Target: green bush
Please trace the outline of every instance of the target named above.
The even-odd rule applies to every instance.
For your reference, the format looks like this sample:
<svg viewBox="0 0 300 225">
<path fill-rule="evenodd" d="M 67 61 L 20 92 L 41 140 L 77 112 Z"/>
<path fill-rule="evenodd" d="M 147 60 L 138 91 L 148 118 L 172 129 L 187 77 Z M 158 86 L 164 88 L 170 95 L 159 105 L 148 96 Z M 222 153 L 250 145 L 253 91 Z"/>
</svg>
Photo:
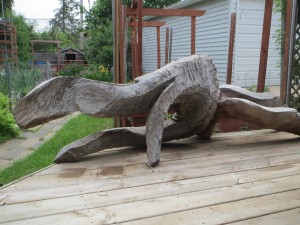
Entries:
<svg viewBox="0 0 300 225">
<path fill-rule="evenodd" d="M 13 116 L 10 111 L 9 106 L 9 101 L 8 97 L 1 93 L 0 94 L 0 142 L 1 142 L 10 138 L 15 137 L 19 134 L 19 129 L 16 124 Z"/>
<path fill-rule="evenodd" d="M 61 76 L 79 76 L 80 73 L 83 69 L 84 71 L 84 65 L 75 63 L 71 63 L 67 65 L 66 65 L 63 70 L 58 72 L 58 75 Z"/>
<path fill-rule="evenodd" d="M 5 72 L 4 70 L 0 70 L 0 92 L 1 92 L 8 96 L 11 96 L 11 102 L 13 105 L 17 103 L 20 99 L 30 92 L 35 86 L 41 82 L 43 78 L 43 74 L 42 73 L 39 69 L 33 68 L 32 67 L 25 64 L 23 64 L 18 67 L 19 68 L 15 68 L 11 66 L 9 69 L 9 73 Z M 11 86 L 9 88 L 9 82 Z"/>
<path fill-rule="evenodd" d="M 113 80 L 111 72 L 105 66 L 101 65 L 99 66 L 95 64 L 91 64 L 87 66 L 80 64 L 72 63 L 74 64 L 69 64 L 66 68 L 58 73 L 59 76 L 71 76 L 87 78 L 88 79 L 101 81 L 108 82 L 112 82 Z"/>
</svg>

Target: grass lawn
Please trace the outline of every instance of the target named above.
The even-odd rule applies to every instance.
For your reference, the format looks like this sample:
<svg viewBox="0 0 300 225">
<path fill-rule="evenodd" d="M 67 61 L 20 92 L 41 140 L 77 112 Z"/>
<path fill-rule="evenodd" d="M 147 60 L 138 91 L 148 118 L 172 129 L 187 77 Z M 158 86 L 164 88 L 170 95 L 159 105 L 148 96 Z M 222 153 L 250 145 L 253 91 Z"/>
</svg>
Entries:
<svg viewBox="0 0 300 225">
<path fill-rule="evenodd" d="M 49 140 L 43 144 L 29 156 L 19 161 L 16 161 L 12 166 L 0 171 L 0 184 L 4 185 L 29 174 L 39 170 L 52 164 L 54 158 L 60 149 L 66 145 L 78 139 L 98 131 L 106 129 L 113 127 L 113 119 L 98 118 L 94 118 L 83 115 L 79 115 L 78 117 L 72 119 L 60 130 Z"/>
</svg>

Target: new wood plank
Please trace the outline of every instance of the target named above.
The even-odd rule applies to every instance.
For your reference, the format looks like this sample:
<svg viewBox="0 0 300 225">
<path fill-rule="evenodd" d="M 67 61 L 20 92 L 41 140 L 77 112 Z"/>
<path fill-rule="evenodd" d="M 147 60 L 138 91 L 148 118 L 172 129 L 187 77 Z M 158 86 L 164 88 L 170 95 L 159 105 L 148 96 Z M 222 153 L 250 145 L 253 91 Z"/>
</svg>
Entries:
<svg viewBox="0 0 300 225">
<path fill-rule="evenodd" d="M 263 138 L 266 142 L 260 143 L 260 147 L 257 147 L 258 139 L 249 141 L 244 139 L 236 145 L 232 146 L 234 141 L 226 140 L 219 146 L 210 147 L 210 142 L 201 145 L 185 144 L 181 144 L 180 142 L 167 144 L 163 145 L 163 150 L 161 154 L 161 162 L 180 159 L 186 159 L 198 157 L 229 154 L 239 152 L 260 150 L 261 149 L 276 149 L 284 147 L 289 143 L 289 147 L 300 145 L 300 139 L 291 138 L 288 135 L 288 140 L 284 135 L 277 138 L 275 143 L 267 141 L 266 140 L 274 140 L 274 136 L 269 137 L 270 139 Z M 132 155 L 130 150 L 126 149 L 122 150 L 106 151 L 86 157 L 81 161 L 74 163 L 65 163 L 53 166 L 53 167 L 38 174 L 39 175 L 52 174 L 56 174 L 60 172 L 72 171 L 73 168 L 82 168 L 95 169 L 104 166 L 113 166 L 137 164 L 147 162 L 147 158 L 145 154 L 145 148 L 132 148 L 140 155 Z M 240 146 L 242 142 L 244 146 Z"/>
<path fill-rule="evenodd" d="M 42 224 L 47 224 L 62 219 L 62 223 L 70 224 L 81 220 L 81 216 L 88 216 L 90 219 L 83 218 L 83 224 L 96 221 L 121 222 L 140 219 L 150 221 L 160 215 L 170 215 L 181 216 L 186 222 L 186 216 L 181 213 L 207 208 L 211 210 L 213 206 L 242 201 L 242 199 L 256 199 L 261 198 L 265 195 L 280 194 L 298 189 L 300 169 L 300 153 L 298 149 L 299 138 L 285 133 L 271 132 L 265 133 L 261 131 L 245 135 L 237 134 L 237 139 L 229 135 L 220 136 L 209 142 L 198 141 L 194 138 L 178 141 L 167 146 L 162 154 L 165 160 L 158 170 L 148 168 L 142 161 L 146 154 L 138 151 L 133 151 L 129 148 L 121 150 L 117 149 L 100 153 L 101 157 L 89 157 L 82 162 L 71 164 L 58 165 L 34 175 L 4 189 L 0 190 L 0 206 L 0 213 L 6 221 L 20 217 L 16 224 L 23 222 Z M 289 212 L 290 208 L 282 208 L 253 216 L 264 218 L 285 211 Z M 246 221 L 254 217 L 234 218 L 231 222 L 238 221 Z M 207 195 L 220 201 L 208 204 Z M 123 209 L 132 211 L 127 219 L 122 213 Z M 198 206 L 199 202 L 206 204 Z M 191 204 L 184 204 L 191 201 Z M 97 217 L 97 213 L 102 214 Z M 284 199 L 289 202 L 288 198 Z"/>
<path fill-rule="evenodd" d="M 250 225 L 248 224 L 255 225 L 294 225 L 299 224 L 300 218 L 300 208 L 296 208 L 296 209 L 289 210 L 281 212 L 271 214 L 254 218 L 237 222 L 231 223 L 228 224 L 232 225 Z"/>
<path fill-rule="evenodd" d="M 0 195 L 0 202 L 4 202 L 7 204 L 11 204 L 48 199 L 59 198 L 63 197 L 81 195 L 93 193 L 112 191 L 127 188 L 133 188 L 143 186 L 154 186 L 165 185 L 166 183 L 172 188 L 177 187 L 177 184 L 203 183 L 203 188 L 210 189 L 208 188 L 216 187 L 215 180 L 217 180 L 217 184 L 221 186 L 226 186 L 230 184 L 243 183 L 287 176 L 292 175 L 299 174 L 300 170 L 300 164 L 290 164 L 270 167 L 270 163 L 266 163 L 265 167 L 258 169 L 253 169 L 248 170 L 251 166 L 245 166 L 241 168 L 238 167 L 230 173 L 225 173 L 220 175 L 204 176 L 197 170 L 190 170 L 178 172 L 177 171 L 173 171 L 166 173 L 158 174 L 160 173 L 154 173 L 149 176 L 137 176 L 122 178 L 124 179 L 103 180 L 103 182 L 84 182 L 80 184 L 60 187 L 47 187 L 40 189 L 36 189 L 21 191 L 9 191 Z M 187 192 L 191 189 L 179 190 L 182 192 Z M 171 181 L 171 185 L 167 183 Z"/>
<path fill-rule="evenodd" d="M 260 197 L 237 201 L 201 208 L 164 215 L 133 221 L 129 221 L 126 223 L 118 223 L 124 225 L 136 225 L 140 224 L 147 225 L 161 224 L 168 225 L 179 225 L 183 224 L 188 225 L 195 225 L 204 224 L 208 225 L 213 224 L 225 224 L 233 222 L 237 220 L 243 220 L 255 217 L 263 216 L 269 214 L 296 208 L 299 208 L 299 190 L 295 190 L 272 195 L 268 195 Z"/>
<path fill-rule="evenodd" d="M 265 180 L 280 176 L 282 180 L 286 181 L 290 179 L 296 179 L 300 178 L 300 164 L 292 166 L 275 168 L 273 171 L 270 170 L 266 172 L 263 170 L 252 171 L 250 180 L 245 179 L 248 175 L 249 171 L 238 173 L 234 173 L 223 175 L 203 178 L 173 181 L 164 183 L 120 189 L 111 191 L 100 191 L 84 195 L 82 194 L 61 198 L 55 198 L 46 200 L 42 200 L 42 196 L 38 199 L 21 203 L 14 202 L 13 198 L 9 197 L 1 201 L 2 205 L 5 201 L 5 207 L 0 210 L 2 214 L 9 218 L 14 218 L 15 215 L 23 216 L 23 220 L 27 216 L 31 217 L 52 214 L 54 214 L 87 208 L 100 207 L 123 203 L 168 196 L 169 195 L 175 195 L 198 191 L 244 184 L 247 182 L 253 182 L 262 180 L 261 174 L 264 174 L 264 178 Z M 65 202 L 69 202 L 69 207 L 65 207 Z M 256 185 L 261 185 L 258 181 Z M 298 175 L 292 175 L 296 173 Z"/>
<path fill-rule="evenodd" d="M 300 153 L 297 145 L 294 147 L 287 147 L 283 150 L 280 148 L 275 148 L 267 150 L 259 150 L 243 152 L 239 152 L 231 154 L 221 155 L 214 155 L 214 151 L 207 152 L 203 153 L 199 151 L 194 152 L 195 156 L 191 159 L 175 160 L 174 158 L 173 161 L 166 161 L 156 168 L 152 168 L 152 170 L 162 172 L 166 170 L 169 170 L 170 166 L 177 170 L 184 169 L 190 167 L 194 168 L 196 166 L 200 165 L 202 166 L 240 161 L 266 157 L 270 157 L 287 155 Z M 142 171 L 134 169 L 141 167 L 146 169 L 144 170 L 150 172 L 152 171 L 143 164 L 140 165 L 136 164 L 126 166 L 106 167 L 99 167 L 95 170 L 89 170 L 89 164 L 87 164 L 86 167 L 79 167 L 77 168 L 57 170 L 55 174 L 52 173 L 44 175 L 45 172 L 42 173 L 43 176 L 36 175 L 29 180 L 31 184 L 30 188 L 34 188 L 34 181 L 37 180 L 39 187 L 45 180 L 45 185 L 49 185 L 50 181 L 54 179 L 62 182 L 56 182 L 57 185 L 68 185 L 68 183 L 75 183 L 82 179 L 99 179 L 103 173 L 102 171 L 108 168 L 118 168 L 124 171 L 131 171 L 125 174 L 130 175 L 130 173 L 139 173 Z M 26 181 L 22 181 L 17 184 L 20 188 Z M 71 179 L 64 179 L 66 178 L 73 178 Z M 141 172 L 145 175 L 144 171 Z M 29 187 L 26 185 L 25 183 L 25 187 Z M 123 173 L 120 175 L 124 175 L 124 172 Z M 199 158 L 196 156 L 199 155 Z M 298 156 L 295 156 L 296 159 Z"/>
<path fill-rule="evenodd" d="M 60 197 L 79 194 L 90 193 L 95 190 L 102 191 L 114 190 L 126 187 L 130 187 L 146 185 L 167 182 L 174 180 L 179 180 L 212 176 L 220 174 L 237 173 L 235 172 L 247 171 L 257 169 L 266 169 L 266 171 L 270 170 L 271 172 L 276 171 L 276 169 L 267 169 L 271 166 L 287 166 L 294 163 L 300 163 L 300 154 L 292 154 L 292 155 L 263 158 L 242 161 L 238 161 L 233 163 L 214 165 L 201 167 L 201 165 L 195 165 L 195 168 L 188 168 L 184 170 L 175 170 L 172 168 L 168 171 L 161 173 L 157 172 L 123 177 L 104 178 L 100 178 L 96 180 L 82 182 L 78 181 L 65 186 L 56 186 L 55 180 L 52 181 L 53 185 L 49 185 L 49 183 L 39 183 L 37 179 L 35 183 L 30 182 L 32 178 L 27 178 L 27 186 L 24 186 L 25 190 L 18 186 L 18 183 L 10 187 L 8 187 L 0 191 L 0 199 L 4 199 L 8 196 L 18 196 L 22 198 L 22 196 L 29 196 L 33 195 L 42 196 L 46 199 L 49 198 Z M 251 178 L 251 173 L 247 179 Z M 74 180 L 70 178 L 71 181 Z M 282 168 L 277 170 L 281 170 Z"/>
<path fill-rule="evenodd" d="M 92 223 L 111 224 L 144 219 L 142 220 L 132 224 L 153 224 L 158 222 L 161 224 L 188 224 L 182 221 L 187 220 L 189 224 L 198 224 L 203 219 L 205 219 L 205 224 L 227 223 L 281 211 L 300 207 L 300 187 L 299 176 L 288 177 L 234 186 L 176 195 L 140 201 L 121 204 L 98 208 L 90 208 L 82 210 L 78 210 L 66 213 L 51 215 L 50 216 L 14 221 L 14 224 L 52 224 L 59 220 L 61 224 L 88 224 Z M 16 214 L 13 220 L 18 220 Z M 11 210 L 2 214 L 7 215 Z M 12 220 L 11 216 L 6 219 Z M 68 207 L 69 203 L 64 206 Z M 288 181 L 289 185 L 286 185 Z M 101 199 L 95 199 L 96 201 Z"/>
</svg>

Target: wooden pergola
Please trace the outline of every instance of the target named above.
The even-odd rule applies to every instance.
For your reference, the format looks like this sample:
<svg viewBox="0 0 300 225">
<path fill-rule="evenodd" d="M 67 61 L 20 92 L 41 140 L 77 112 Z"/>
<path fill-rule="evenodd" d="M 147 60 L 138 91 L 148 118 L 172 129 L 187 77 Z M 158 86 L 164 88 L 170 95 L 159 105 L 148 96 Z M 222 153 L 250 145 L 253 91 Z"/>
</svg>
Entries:
<svg viewBox="0 0 300 225">
<path fill-rule="evenodd" d="M 143 27 L 157 27 L 157 68 L 160 68 L 161 64 L 160 57 L 160 27 L 164 26 L 166 23 L 162 21 L 143 21 L 143 16 L 152 16 L 165 17 L 170 16 L 191 17 L 191 54 L 195 54 L 196 18 L 205 14 L 205 10 L 176 9 L 143 8 L 142 0 L 133 0 L 130 8 L 124 5 L 123 6 L 120 0 L 113 1 L 114 34 L 114 65 L 115 83 L 124 83 L 125 81 L 126 68 L 125 55 L 125 31 L 128 26 L 131 28 L 130 34 L 132 47 L 132 73 L 134 78 L 142 75 L 142 71 L 143 33 Z M 127 23 L 127 18 L 130 17 L 128 25 Z"/>
<path fill-rule="evenodd" d="M 60 46 L 62 42 L 61 41 L 53 40 L 32 40 L 31 43 L 32 53 L 32 57 L 34 57 L 35 53 L 34 46 L 37 45 L 54 45 L 57 49 L 57 53 L 58 61 L 57 59 L 58 69 L 60 66 Z"/>
</svg>

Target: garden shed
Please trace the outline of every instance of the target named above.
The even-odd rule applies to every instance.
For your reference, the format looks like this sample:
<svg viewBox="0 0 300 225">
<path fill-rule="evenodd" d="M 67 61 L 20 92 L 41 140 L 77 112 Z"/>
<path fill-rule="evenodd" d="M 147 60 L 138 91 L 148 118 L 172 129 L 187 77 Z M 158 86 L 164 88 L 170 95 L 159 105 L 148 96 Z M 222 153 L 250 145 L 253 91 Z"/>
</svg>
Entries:
<svg viewBox="0 0 300 225">
<path fill-rule="evenodd" d="M 79 50 L 72 47 L 68 47 L 64 49 L 63 48 L 60 52 L 62 62 L 63 61 L 69 61 L 67 62 L 74 61 L 83 61 L 84 59 L 84 53 Z"/>
<path fill-rule="evenodd" d="M 257 84 L 258 71 L 259 67 L 263 22 L 264 18 L 265 0 L 185 0 L 168 7 L 174 9 L 192 9 L 207 10 L 204 16 L 196 18 L 196 54 L 207 54 L 213 59 L 218 71 L 218 76 L 221 83 L 225 83 L 227 74 L 229 41 L 230 37 L 231 17 L 232 13 L 236 13 L 236 28 L 233 55 L 232 84 L 245 87 Z M 191 19 L 186 17 L 145 17 L 144 20 L 151 21 L 165 21 L 166 25 L 161 28 L 161 49 L 165 49 L 167 26 L 172 32 L 171 37 L 169 49 L 169 61 L 175 60 L 185 56 L 190 55 L 190 48 L 191 32 L 190 27 Z M 281 56 L 276 43 L 276 31 L 281 29 L 280 13 L 272 13 L 272 20 L 268 60 L 266 78 L 266 85 L 279 85 L 281 70 L 280 66 Z M 157 47 L 156 41 L 155 28 L 144 28 L 143 33 L 143 73 L 153 72 L 157 67 L 157 55 L 156 51 Z M 165 51 L 162 51 L 161 59 L 165 58 Z"/>
</svg>

